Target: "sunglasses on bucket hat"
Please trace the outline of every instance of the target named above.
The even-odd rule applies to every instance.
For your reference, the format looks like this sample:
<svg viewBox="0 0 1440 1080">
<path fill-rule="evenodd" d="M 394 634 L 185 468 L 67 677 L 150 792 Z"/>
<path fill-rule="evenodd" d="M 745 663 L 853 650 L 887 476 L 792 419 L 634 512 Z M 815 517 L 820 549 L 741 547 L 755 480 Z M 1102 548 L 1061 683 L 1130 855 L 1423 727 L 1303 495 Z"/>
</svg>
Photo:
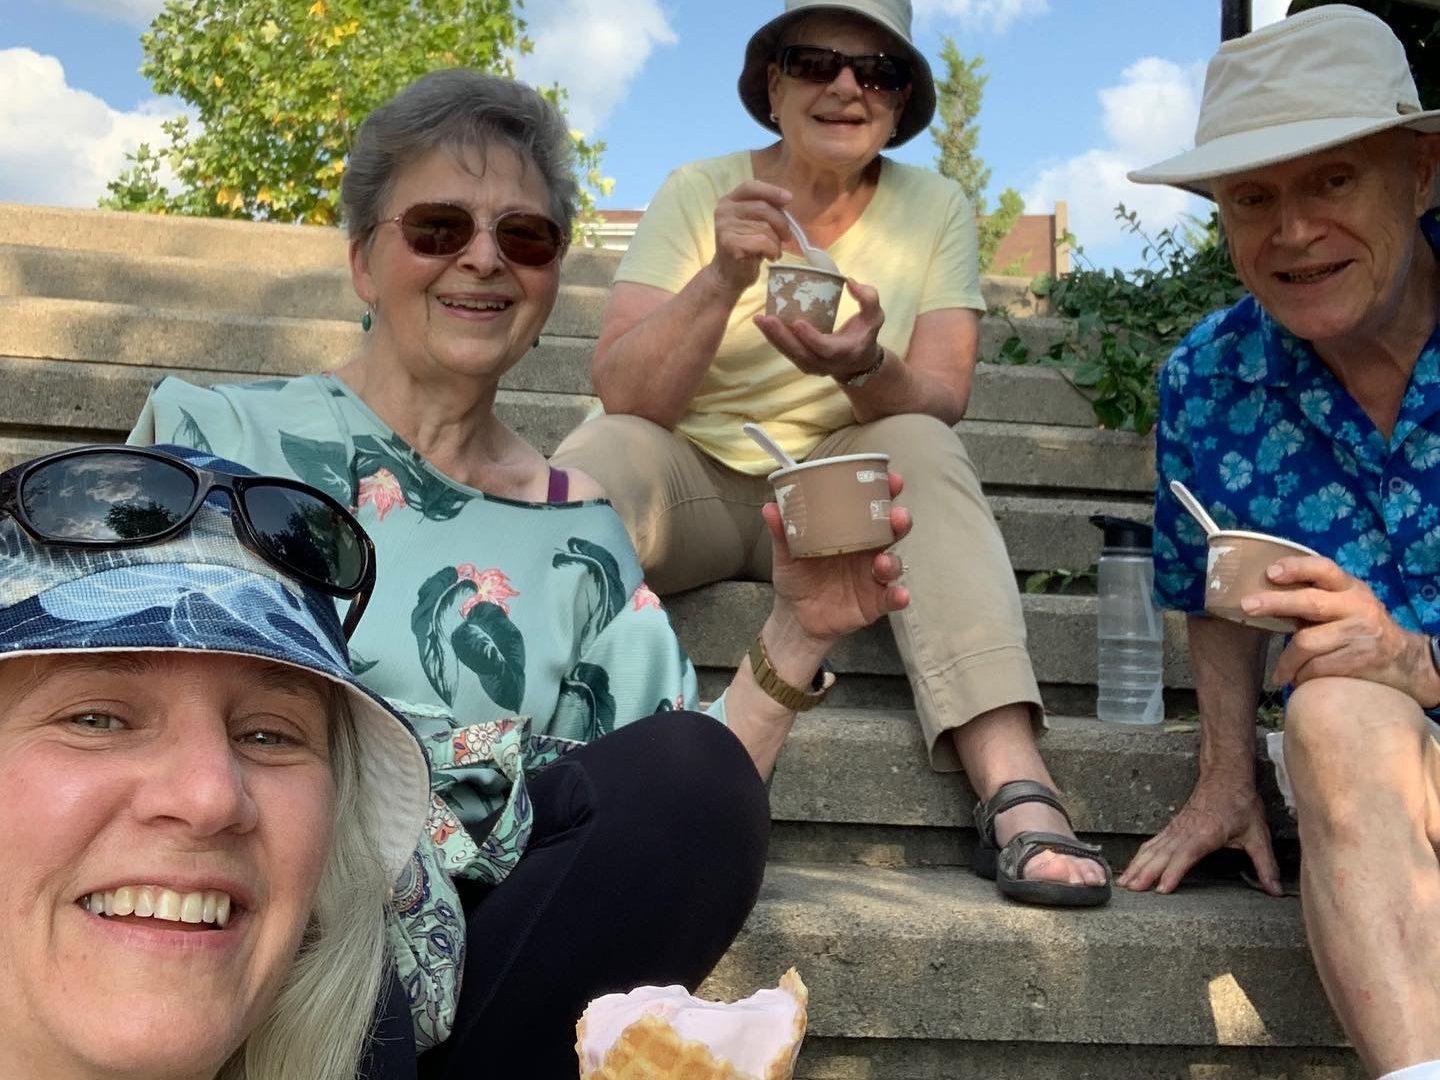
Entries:
<svg viewBox="0 0 1440 1080">
<path fill-rule="evenodd" d="M 834 81 L 847 66 L 851 69 L 857 82 L 862 88 L 898 93 L 912 84 L 910 65 L 902 58 L 885 54 L 848 55 L 828 48 L 806 45 L 790 45 L 780 52 L 779 66 L 785 75 L 802 81 L 819 84 L 828 84 Z"/>
<path fill-rule="evenodd" d="M 202 468 L 159 451 L 141 447 L 91 446 L 60 451 L 28 462 L 0 474 L 0 515 L 9 515 L 30 536 L 41 543 L 82 548 L 129 547 L 160 543 L 175 536 L 192 521 L 213 491 L 223 491 L 229 498 L 233 526 L 240 542 L 268 564 L 302 584 L 351 603 L 342 624 L 348 640 L 365 609 L 376 579 L 373 542 L 346 508 L 327 494 L 300 482 L 276 477 L 238 475 Z"/>
<path fill-rule="evenodd" d="M 460 205 L 438 202 L 414 204 L 400 214 L 383 222 L 397 224 L 408 248 L 421 257 L 448 258 L 457 255 L 468 247 L 481 227 L 469 210 Z M 502 257 L 519 267 L 540 268 L 552 264 L 565 250 L 566 238 L 560 225 L 543 214 L 518 210 L 502 213 L 485 226 Z"/>
</svg>

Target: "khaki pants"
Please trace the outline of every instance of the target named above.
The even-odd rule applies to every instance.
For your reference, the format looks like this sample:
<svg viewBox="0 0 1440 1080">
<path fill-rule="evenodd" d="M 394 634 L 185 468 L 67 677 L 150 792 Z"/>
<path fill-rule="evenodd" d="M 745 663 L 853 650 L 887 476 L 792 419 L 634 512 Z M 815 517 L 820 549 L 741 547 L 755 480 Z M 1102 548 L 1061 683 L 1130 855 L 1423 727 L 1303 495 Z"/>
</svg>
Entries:
<svg viewBox="0 0 1440 1080">
<path fill-rule="evenodd" d="M 1006 550 L 973 467 L 958 436 L 937 418 L 909 413 L 840 429 L 825 438 L 809 457 L 868 452 L 885 452 L 905 485 L 898 503 L 912 510 L 915 528 L 895 549 L 905 561 L 912 603 L 890 618 L 934 768 L 954 772 L 960 767 L 952 741 L 945 733 L 996 707 L 1027 703 L 1038 725 L 1044 722 L 1039 693 L 1025 646 L 1026 634 L 1017 588 Z M 630 532 L 651 587 L 663 595 L 730 578 L 770 579 L 770 539 L 759 510 L 772 496 L 767 480 L 732 470 L 706 455 L 683 437 L 635 416 L 606 416 L 590 420 L 571 433 L 554 455 L 554 464 L 581 469 L 602 484 Z"/>
</svg>

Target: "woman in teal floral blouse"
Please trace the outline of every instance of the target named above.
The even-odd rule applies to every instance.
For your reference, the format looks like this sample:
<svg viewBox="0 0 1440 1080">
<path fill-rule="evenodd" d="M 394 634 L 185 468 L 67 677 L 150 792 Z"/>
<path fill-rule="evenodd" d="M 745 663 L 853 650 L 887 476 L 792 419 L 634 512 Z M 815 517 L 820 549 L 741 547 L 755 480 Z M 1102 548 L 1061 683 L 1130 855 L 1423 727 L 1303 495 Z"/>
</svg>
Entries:
<svg viewBox="0 0 1440 1080">
<path fill-rule="evenodd" d="M 621 522 L 589 476 L 551 468 L 541 454 L 494 416 L 497 383 L 536 341 L 558 295 L 560 264 L 577 202 L 570 140 L 561 116 L 525 85 L 459 69 L 427 75 L 370 116 L 358 134 L 343 187 L 352 272 L 368 332 L 351 360 L 332 374 L 203 389 L 169 378 L 153 391 L 131 439 L 182 443 L 307 481 L 355 507 L 377 546 L 379 588 L 351 644 L 361 678 L 410 717 L 430 756 L 435 795 L 427 839 L 396 895 L 393 932 L 399 977 L 412 1010 L 422 1076 L 575 1077 L 573 1024 L 591 996 L 643 983 L 699 983 L 728 946 L 753 905 L 762 873 L 769 820 L 764 784 L 796 714 L 833 679 L 820 666 L 836 639 L 909 602 L 896 556 L 872 553 L 794 563 L 776 546 L 775 604 L 761 631 L 767 691 L 748 662 L 703 716 L 694 671 L 642 574 Z M 773 539 L 780 537 L 774 505 L 765 508 Z M 910 521 L 898 508 L 891 519 L 902 536 Z M 402 1055 L 378 1073 L 404 1075 Z"/>
</svg>

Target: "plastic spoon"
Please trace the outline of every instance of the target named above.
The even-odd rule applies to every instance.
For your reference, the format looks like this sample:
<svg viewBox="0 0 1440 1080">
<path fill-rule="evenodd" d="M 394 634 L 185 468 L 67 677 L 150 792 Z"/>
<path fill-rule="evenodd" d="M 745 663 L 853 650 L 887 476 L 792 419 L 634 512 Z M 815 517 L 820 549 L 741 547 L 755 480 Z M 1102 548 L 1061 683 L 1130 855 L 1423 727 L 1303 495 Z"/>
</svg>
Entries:
<svg viewBox="0 0 1440 1080">
<path fill-rule="evenodd" d="M 813 267 L 837 274 L 841 273 L 838 267 L 825 251 L 810 244 L 803 230 L 791 214 L 787 210 L 781 209 L 782 214 L 787 222 L 808 263 Z"/>
<path fill-rule="evenodd" d="M 1197 499 L 1180 480 L 1171 480 L 1168 487 L 1195 520 L 1199 523 L 1208 537 L 1222 530 Z"/>
<path fill-rule="evenodd" d="M 749 422 L 742 425 L 742 430 L 784 468 L 796 467 L 797 463 L 758 423 Z"/>
</svg>

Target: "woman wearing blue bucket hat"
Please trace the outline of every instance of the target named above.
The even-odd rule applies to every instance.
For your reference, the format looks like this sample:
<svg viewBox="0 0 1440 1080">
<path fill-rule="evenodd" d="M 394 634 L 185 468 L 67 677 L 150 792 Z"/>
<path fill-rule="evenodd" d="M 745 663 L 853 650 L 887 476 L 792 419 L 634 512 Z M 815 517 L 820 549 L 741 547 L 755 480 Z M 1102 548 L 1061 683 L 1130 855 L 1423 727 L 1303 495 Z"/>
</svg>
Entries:
<svg viewBox="0 0 1440 1080">
<path fill-rule="evenodd" d="M 418 742 L 404 721 L 354 679 L 332 597 L 346 598 L 358 617 L 374 579 L 368 539 L 344 507 L 304 484 L 264 477 L 200 453 L 93 446 L 51 455 L 0 474 L 0 835 L 0 901 L 7 915 L 0 923 L 0 1076 L 91 1077 L 352 1080 L 365 1049 L 386 971 L 384 909 L 421 833 L 429 800 L 428 772 Z"/>
</svg>

